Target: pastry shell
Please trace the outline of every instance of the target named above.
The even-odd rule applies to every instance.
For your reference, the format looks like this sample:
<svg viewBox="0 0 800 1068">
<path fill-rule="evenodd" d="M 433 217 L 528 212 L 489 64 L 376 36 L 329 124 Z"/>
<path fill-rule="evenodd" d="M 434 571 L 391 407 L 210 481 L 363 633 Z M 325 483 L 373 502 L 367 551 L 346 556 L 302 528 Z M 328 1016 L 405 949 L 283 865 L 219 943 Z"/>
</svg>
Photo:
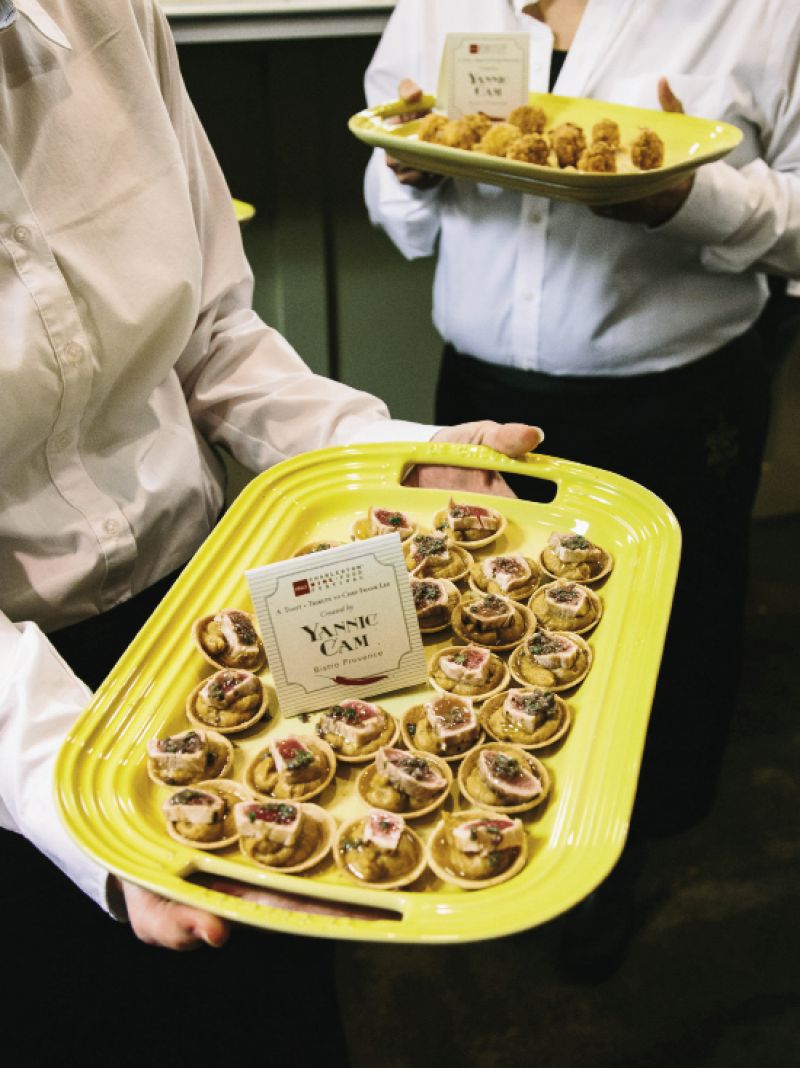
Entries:
<svg viewBox="0 0 800 1068">
<path fill-rule="evenodd" d="M 534 592 L 528 603 L 530 609 L 533 613 L 539 626 L 545 629 L 556 629 L 556 623 L 559 631 L 571 634 L 583 634 L 593 629 L 601 619 L 603 612 L 603 603 L 597 593 L 584 585 L 576 583 L 587 595 L 591 608 L 591 614 L 588 622 L 576 621 L 576 626 L 572 627 L 568 625 L 569 621 L 559 617 L 557 621 L 550 619 L 547 613 L 544 599 L 547 592 L 561 585 L 572 585 L 570 580 L 560 579 L 541 586 Z"/>
<path fill-rule="evenodd" d="M 505 882 L 520 872 L 525 866 L 528 856 L 528 835 L 524 836 L 522 848 L 518 849 L 516 858 L 502 873 L 489 878 L 469 878 L 458 874 L 449 863 L 445 821 L 441 820 L 434 828 L 428 840 L 428 864 L 431 869 L 442 881 L 466 890 L 473 890 L 489 888 Z M 464 821 L 481 818 L 490 818 L 498 813 L 485 809 L 475 808 L 457 813 L 457 817 L 463 817 Z"/>
<path fill-rule="evenodd" d="M 210 746 L 218 756 L 213 767 L 217 770 L 206 769 L 203 776 L 204 780 L 223 778 L 229 773 L 233 765 L 234 757 L 234 751 L 231 742 L 220 733 L 203 726 L 203 731 Z M 157 785 L 175 789 L 189 787 L 195 787 L 199 780 L 188 781 L 184 783 L 171 783 L 160 777 L 154 769 L 152 758 L 147 756 L 147 772 L 149 780 Z"/>
<path fill-rule="evenodd" d="M 425 749 L 417 737 L 417 726 L 421 720 L 427 722 L 424 706 L 420 704 L 409 707 L 403 714 L 400 725 L 402 738 L 407 748 L 411 750 L 415 749 L 425 756 L 436 756 L 447 763 L 454 763 L 462 759 L 471 751 L 481 745 L 485 737 L 484 731 L 478 718 L 479 732 L 474 742 L 466 749 L 449 755 L 441 752 Z"/>
<path fill-rule="evenodd" d="M 450 628 L 452 611 L 458 604 L 461 596 L 460 592 L 454 583 L 448 579 L 437 579 L 444 584 L 448 599 L 447 605 L 438 606 L 440 610 L 435 617 L 428 617 L 422 618 L 417 612 L 417 617 L 421 634 L 429 634 L 438 633 Z M 433 619 L 440 620 L 432 623 Z M 425 581 L 421 575 L 420 580 Z"/>
<path fill-rule="evenodd" d="M 511 676 L 524 687 L 536 686 L 558 692 L 573 688 L 583 681 L 591 668 L 593 657 L 592 651 L 586 640 L 572 632 L 545 631 L 540 629 L 541 634 L 554 634 L 571 640 L 580 648 L 581 668 L 573 675 L 569 675 L 560 679 L 554 672 L 536 663 L 527 652 L 525 642 L 516 647 L 511 654 L 508 662 Z"/>
<path fill-rule="evenodd" d="M 353 540 L 364 540 L 374 537 L 385 536 L 382 534 L 373 534 L 370 529 L 370 524 L 369 515 L 357 518 L 354 522 L 351 529 L 351 536 Z M 411 527 L 407 534 L 400 536 L 403 543 L 418 532 L 418 523 L 411 519 Z"/>
<path fill-rule="evenodd" d="M 596 546 L 602 554 L 596 568 L 592 568 L 589 576 L 581 575 L 581 563 L 564 563 L 559 561 L 549 544 L 541 552 L 539 556 L 539 564 L 544 574 L 554 579 L 564 579 L 578 582 L 583 585 L 593 585 L 605 578 L 613 570 L 614 562 L 612 555 L 600 546 Z"/>
<path fill-rule="evenodd" d="M 434 766 L 446 780 L 446 785 L 436 797 L 428 803 L 418 808 L 409 808 L 395 813 L 407 821 L 425 816 L 442 806 L 450 794 L 453 780 L 453 774 L 447 762 L 439 756 L 416 749 L 409 748 L 410 755 L 423 758 Z M 396 811 L 384 805 L 378 805 L 368 796 L 368 792 L 377 774 L 377 768 L 374 762 L 363 769 L 357 780 L 357 790 L 362 800 L 372 808 L 383 808 L 391 812 Z M 409 798 L 409 804 L 413 804 L 413 799 Z"/>
<path fill-rule="evenodd" d="M 470 570 L 468 581 L 471 589 L 478 594 L 493 593 L 518 602 L 527 602 L 541 583 L 543 574 L 541 566 L 535 559 L 525 556 L 524 558 L 531 570 L 530 579 L 522 586 L 505 591 L 493 580 L 488 579 L 482 569 L 484 563 L 493 557 L 487 557 L 483 560 L 476 562 Z"/>
<path fill-rule="evenodd" d="M 400 888 L 414 882 L 423 872 L 427 866 L 427 855 L 424 843 L 417 833 L 406 825 L 403 830 L 403 836 L 410 836 L 417 858 L 412 868 L 401 875 L 385 880 L 369 881 L 360 877 L 348 867 L 343 858 L 342 844 L 349 833 L 356 828 L 365 824 L 367 816 L 362 815 L 341 825 L 337 833 L 333 852 L 335 863 L 341 872 L 361 887 L 387 890 Z"/>
<path fill-rule="evenodd" d="M 467 576 L 474 562 L 472 557 L 468 551 L 451 541 L 447 541 L 450 554 L 450 560 L 443 562 L 439 568 L 432 561 L 424 560 L 416 565 L 410 552 L 404 546 L 404 553 L 407 567 L 414 578 L 429 578 L 446 579 L 454 583 L 462 580 Z"/>
<path fill-rule="evenodd" d="M 215 731 L 219 734 L 228 735 L 236 734 L 248 730 L 265 716 L 269 708 L 269 697 L 266 687 L 261 679 L 251 672 L 247 672 L 243 669 L 224 668 L 223 671 L 235 670 L 240 671 L 249 675 L 256 680 L 261 691 L 261 701 L 257 709 L 245 721 L 229 726 L 223 726 L 212 724 L 201 718 L 196 709 L 198 696 L 203 688 L 214 675 L 204 679 L 192 690 L 187 699 L 185 711 L 188 720 L 199 729 Z"/>
<path fill-rule="evenodd" d="M 244 856 L 265 870 L 283 874 L 295 874 L 309 869 L 320 863 L 329 852 L 333 844 L 336 832 L 336 823 L 331 814 L 318 805 L 291 801 L 285 802 L 294 805 L 301 811 L 303 818 L 312 820 L 318 825 L 320 832 L 320 839 L 316 848 L 303 860 L 293 864 L 282 865 L 270 864 L 259 858 L 254 852 L 255 840 L 247 838 L 239 838 L 239 847 Z"/>
<path fill-rule="evenodd" d="M 538 737 L 512 724 L 498 727 L 495 715 L 498 711 L 503 718 L 502 707 L 509 691 L 498 694 L 488 700 L 483 706 L 479 715 L 481 723 L 487 734 L 497 742 L 511 744 L 528 751 L 550 747 L 562 739 L 571 728 L 571 714 L 568 706 L 563 699 L 554 694 L 558 711 L 557 721 L 551 734 L 545 737 Z M 503 737 L 504 728 L 510 736 Z M 524 687 L 527 693 L 533 687 Z"/>
<path fill-rule="evenodd" d="M 506 662 L 490 650 L 490 662 L 492 674 L 483 689 L 476 688 L 464 680 L 456 681 L 447 678 L 443 684 L 437 681 L 436 673 L 439 662 L 443 656 L 459 653 L 469 646 L 449 646 L 436 652 L 432 658 L 429 667 L 428 681 L 432 687 L 440 693 L 471 698 L 473 702 L 481 702 L 505 689 L 510 679 L 510 673 Z M 477 646 L 483 650 L 488 647 Z M 443 676 L 441 670 L 438 675 Z M 447 683 L 451 683 L 449 689 Z"/>
<path fill-rule="evenodd" d="M 243 801 L 254 800 L 251 791 L 241 783 L 230 779 L 212 779 L 192 784 L 191 788 L 215 794 L 225 802 L 225 812 L 223 820 L 223 838 L 209 842 L 197 841 L 184 836 L 176 831 L 171 821 L 166 821 L 167 832 L 176 841 L 183 845 L 207 851 L 217 851 L 235 844 L 239 837 L 233 814 L 233 804 Z M 236 801 L 232 804 L 224 794 L 234 795 Z"/>
<path fill-rule="evenodd" d="M 471 804 L 496 813 L 514 815 L 532 810 L 547 800 L 551 789 L 551 779 L 547 768 L 531 753 L 516 745 L 502 742 L 491 742 L 472 750 L 465 758 L 458 771 L 457 781 L 462 795 Z M 527 764 L 535 777 L 540 781 L 542 789 L 535 797 L 527 801 L 518 803 L 488 802 L 479 799 L 470 792 L 468 781 L 470 774 L 476 766 L 480 753 L 484 750 L 494 750 L 515 758 L 523 765 Z"/>
<path fill-rule="evenodd" d="M 480 645 L 495 652 L 511 650 L 531 636 L 537 627 L 536 619 L 530 608 L 508 598 L 504 598 L 513 609 L 517 620 L 515 634 L 512 640 L 496 643 L 486 640 L 481 640 L 481 632 L 468 630 L 463 616 L 463 610 L 466 604 L 479 599 L 479 595 L 467 594 L 462 597 L 460 604 L 454 610 L 451 617 L 451 625 L 454 633 L 466 643 Z M 520 618 L 523 626 L 520 632 Z"/>
<path fill-rule="evenodd" d="M 337 761 L 350 764 L 364 764 L 373 759 L 377 750 L 384 746 L 393 746 L 399 735 L 399 726 L 396 721 L 391 715 L 381 708 L 385 721 L 383 730 L 379 736 L 373 739 L 359 752 L 353 755 L 345 754 L 338 749 L 335 744 L 327 740 L 329 735 L 321 739 L 334 751 Z"/>
<path fill-rule="evenodd" d="M 314 735 L 303 734 L 302 739 L 310 748 L 314 749 L 323 756 L 328 766 L 328 770 L 322 778 L 308 783 L 308 789 L 301 792 L 295 796 L 283 797 L 267 793 L 259 788 L 254 781 L 253 774 L 256 767 L 265 757 L 272 761 L 271 753 L 268 748 L 261 749 L 246 767 L 244 773 L 244 780 L 249 790 L 258 798 L 270 801 L 285 801 L 289 803 L 295 803 L 307 801 L 323 792 L 333 779 L 336 771 L 337 758 L 332 748 L 323 740 Z"/>
<path fill-rule="evenodd" d="M 323 539 L 317 541 L 311 542 L 304 545 L 292 554 L 292 558 L 298 557 L 315 553 L 321 551 L 342 546 L 343 542 L 336 540 Z"/>
<path fill-rule="evenodd" d="M 479 538 L 469 538 L 464 536 L 465 532 L 452 529 L 448 521 L 448 508 L 438 510 L 434 515 L 431 524 L 434 530 L 445 533 L 450 541 L 471 550 L 485 547 L 496 541 L 504 534 L 507 527 L 507 520 L 505 516 L 494 508 L 488 508 L 499 517 L 500 523 L 497 530 L 490 532 Z"/>
<path fill-rule="evenodd" d="M 245 612 L 239 609 L 225 608 L 201 617 L 194 622 L 192 629 L 192 636 L 198 650 L 205 660 L 217 669 L 233 669 L 257 672 L 266 666 L 266 655 L 261 637 L 259 633 L 255 616 L 251 613 Z M 224 654 L 215 655 L 207 651 L 202 640 L 203 632 L 216 615 L 231 611 L 241 612 L 249 619 L 258 638 L 259 650 L 259 657 L 252 657 L 252 662 L 246 664 L 238 663 L 228 663 L 223 659 Z"/>
</svg>

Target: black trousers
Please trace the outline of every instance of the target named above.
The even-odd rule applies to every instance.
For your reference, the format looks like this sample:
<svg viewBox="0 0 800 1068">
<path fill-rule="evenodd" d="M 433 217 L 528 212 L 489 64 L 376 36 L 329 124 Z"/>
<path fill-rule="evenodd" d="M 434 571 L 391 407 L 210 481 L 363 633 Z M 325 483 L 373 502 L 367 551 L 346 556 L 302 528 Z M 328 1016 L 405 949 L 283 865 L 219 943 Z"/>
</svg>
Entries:
<svg viewBox="0 0 800 1068">
<path fill-rule="evenodd" d="M 1 831 L 2 877 L 0 888 L 4 926 L 4 972 L 7 982 L 0 1017 L 24 1050 L 23 1061 L 34 1068 L 54 1064 L 168 1065 L 242 1063 L 347 1065 L 347 1059 L 334 982 L 334 942 L 268 933 L 249 928 L 234 929 L 230 942 L 219 951 L 206 947 L 182 954 L 140 943 L 128 925 L 115 922 L 19 835 Z M 174 580 L 172 575 L 136 598 L 93 620 L 49 635 L 70 666 L 93 688 L 102 680 Z"/>
<path fill-rule="evenodd" d="M 700 820 L 712 804 L 737 691 L 747 577 L 750 516 L 758 483 L 769 409 L 769 378 L 756 334 L 750 333 L 687 368 L 629 379 L 558 377 L 503 368 L 445 349 L 437 391 L 437 422 L 448 423 L 484 418 L 539 424 L 546 435 L 541 451 L 617 472 L 639 482 L 660 496 L 674 511 L 683 531 L 683 551 L 675 600 L 650 723 L 636 803 L 635 822 L 644 832 L 663 833 L 679 830 Z M 536 481 L 523 476 L 511 481 L 521 497 L 539 499 Z"/>
</svg>

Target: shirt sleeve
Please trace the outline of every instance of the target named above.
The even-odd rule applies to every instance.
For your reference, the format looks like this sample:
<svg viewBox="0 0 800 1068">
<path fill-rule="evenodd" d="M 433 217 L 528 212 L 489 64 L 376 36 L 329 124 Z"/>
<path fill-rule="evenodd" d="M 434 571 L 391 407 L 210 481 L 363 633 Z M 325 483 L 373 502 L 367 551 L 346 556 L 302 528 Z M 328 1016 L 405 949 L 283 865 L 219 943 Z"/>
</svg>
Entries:
<svg viewBox="0 0 800 1068">
<path fill-rule="evenodd" d="M 195 426 L 209 441 L 222 443 L 250 470 L 262 470 L 297 453 L 330 445 L 379 440 L 429 440 L 436 428 L 411 422 L 393 423 L 382 400 L 312 372 L 284 337 L 263 322 L 252 308 L 253 278 L 244 253 L 226 182 L 182 82 L 171 32 L 162 11 L 153 6 L 152 60 L 186 167 L 203 265 L 200 311 L 195 329 L 176 366 Z"/>
<path fill-rule="evenodd" d="M 776 38 L 780 43 L 774 58 L 785 63 L 785 72 L 771 72 L 765 84 L 760 116 L 763 155 L 738 169 L 723 160 L 700 167 L 691 192 L 681 210 L 658 232 L 699 245 L 701 262 L 711 272 L 732 273 L 754 270 L 800 278 L 800 124 L 797 120 L 800 103 L 800 18 L 794 15 L 791 21 L 782 21 Z"/>
<path fill-rule="evenodd" d="M 91 692 L 70 670 L 38 627 L 31 622 L 15 624 L 0 612 L 0 827 L 25 836 L 90 897 L 110 911 L 107 872 L 88 857 L 71 838 L 61 822 L 55 804 L 53 782 L 55 761 L 60 747 L 76 719 L 91 698 Z"/>
</svg>

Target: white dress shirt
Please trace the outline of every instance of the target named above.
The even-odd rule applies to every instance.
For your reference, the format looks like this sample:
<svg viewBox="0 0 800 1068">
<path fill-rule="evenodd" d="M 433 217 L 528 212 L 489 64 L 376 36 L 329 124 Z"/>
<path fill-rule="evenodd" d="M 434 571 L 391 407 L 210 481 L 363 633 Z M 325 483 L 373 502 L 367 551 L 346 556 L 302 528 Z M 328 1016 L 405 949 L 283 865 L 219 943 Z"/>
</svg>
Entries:
<svg viewBox="0 0 800 1068">
<path fill-rule="evenodd" d="M 430 438 L 433 428 L 390 420 L 382 401 L 312 373 L 287 342 L 250 309 L 252 284 L 228 190 L 182 84 L 171 33 L 154 0 L 16 0 L 4 0 L 0 15 L 0 410 L 0 825 L 23 832 L 96 898 L 101 900 L 105 876 L 74 847 L 59 825 L 51 798 L 52 761 L 60 743 L 88 695 L 41 633 L 96 615 L 135 594 L 186 561 L 207 535 L 223 503 L 222 468 L 209 443 L 223 443 L 245 465 L 257 471 L 297 453 L 329 444 Z"/>
<path fill-rule="evenodd" d="M 556 375 L 624 375 L 654 372 L 696 360 L 744 332 L 754 322 L 766 299 L 765 271 L 800 277 L 800 5 L 792 0 L 590 0 L 553 92 L 658 109 L 657 80 L 663 74 L 688 113 L 734 123 L 744 132 L 742 144 L 724 160 L 701 167 L 688 200 L 667 224 L 652 229 L 597 217 L 588 208 L 453 179 L 425 192 L 400 185 L 377 150 L 368 167 L 365 190 L 369 213 L 408 259 L 430 255 L 439 248 L 433 300 L 433 321 L 444 339 L 463 352 L 490 362 Z M 366 93 L 370 106 L 396 98 L 399 80 L 409 76 L 427 91 L 435 92 L 445 35 L 449 32 L 529 32 L 531 90 L 547 92 L 553 37 L 548 26 L 525 13 L 520 0 L 399 0 L 367 72 Z"/>
</svg>

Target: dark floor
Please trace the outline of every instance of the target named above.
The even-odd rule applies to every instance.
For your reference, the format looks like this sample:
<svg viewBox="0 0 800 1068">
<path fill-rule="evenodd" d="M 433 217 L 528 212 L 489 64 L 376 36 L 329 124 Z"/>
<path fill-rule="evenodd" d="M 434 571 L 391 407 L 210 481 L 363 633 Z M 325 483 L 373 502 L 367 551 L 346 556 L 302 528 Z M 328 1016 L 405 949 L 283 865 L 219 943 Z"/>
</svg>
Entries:
<svg viewBox="0 0 800 1068">
<path fill-rule="evenodd" d="M 605 981 L 590 987 L 565 980 L 558 966 L 558 925 L 549 925 L 517 938 L 454 948 L 346 946 L 340 951 L 340 982 L 348 992 L 347 1026 L 354 1068 L 426 1068 L 431 1065 L 471 1068 L 672 1068 L 676 1066 L 719 1068 L 786 1068 L 800 1063 L 800 910 L 800 598 L 800 515 L 755 523 L 744 679 L 717 803 L 705 823 L 681 835 L 649 843 L 637 892 L 637 934 L 620 969 Z"/>
</svg>

